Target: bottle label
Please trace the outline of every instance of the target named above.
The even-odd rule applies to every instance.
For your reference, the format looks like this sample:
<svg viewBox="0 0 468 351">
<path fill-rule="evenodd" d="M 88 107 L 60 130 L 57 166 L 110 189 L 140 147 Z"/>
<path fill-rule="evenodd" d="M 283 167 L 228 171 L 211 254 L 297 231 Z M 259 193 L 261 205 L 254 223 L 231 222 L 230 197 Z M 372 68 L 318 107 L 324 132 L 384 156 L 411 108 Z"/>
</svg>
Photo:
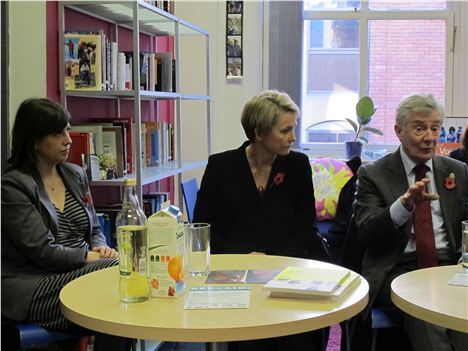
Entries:
<svg viewBox="0 0 468 351">
<path fill-rule="evenodd" d="M 139 267 L 138 272 L 142 274 L 146 274 L 147 268 L 147 262 L 146 258 L 144 259 L 139 259 Z"/>
</svg>

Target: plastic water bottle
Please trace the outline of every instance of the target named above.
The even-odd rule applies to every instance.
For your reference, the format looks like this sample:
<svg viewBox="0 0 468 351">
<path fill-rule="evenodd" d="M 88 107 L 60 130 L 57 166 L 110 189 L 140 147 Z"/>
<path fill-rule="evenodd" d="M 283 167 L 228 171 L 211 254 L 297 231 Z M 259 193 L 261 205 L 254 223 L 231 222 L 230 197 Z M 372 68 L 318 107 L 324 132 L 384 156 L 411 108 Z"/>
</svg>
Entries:
<svg viewBox="0 0 468 351">
<path fill-rule="evenodd" d="M 146 217 L 139 205 L 135 190 L 136 183 L 136 179 L 126 179 L 122 208 L 116 219 L 117 237 L 117 241 L 119 253 L 119 269 L 120 273 L 119 290 L 120 299 L 122 302 L 129 303 L 146 301 L 149 297 L 149 286 L 147 276 L 147 238 Z"/>
</svg>

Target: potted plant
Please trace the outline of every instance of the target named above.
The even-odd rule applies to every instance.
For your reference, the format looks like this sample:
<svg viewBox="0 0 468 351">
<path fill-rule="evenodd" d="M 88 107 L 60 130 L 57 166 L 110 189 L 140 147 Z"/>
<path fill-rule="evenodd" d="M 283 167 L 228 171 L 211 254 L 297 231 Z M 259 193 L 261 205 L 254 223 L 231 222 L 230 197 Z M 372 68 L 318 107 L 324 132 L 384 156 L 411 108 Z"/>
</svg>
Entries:
<svg viewBox="0 0 468 351">
<path fill-rule="evenodd" d="M 357 156 L 361 156 L 362 147 L 368 145 L 368 139 L 362 134 L 365 132 L 370 132 L 382 136 L 383 134 L 381 130 L 368 126 L 371 121 L 376 109 L 373 102 L 371 98 L 367 96 L 363 96 L 356 105 L 356 111 L 357 123 L 353 120 L 349 118 L 346 118 L 353 128 L 356 134 L 354 141 L 349 141 L 345 143 L 346 151 L 346 158 L 350 159 Z"/>
</svg>

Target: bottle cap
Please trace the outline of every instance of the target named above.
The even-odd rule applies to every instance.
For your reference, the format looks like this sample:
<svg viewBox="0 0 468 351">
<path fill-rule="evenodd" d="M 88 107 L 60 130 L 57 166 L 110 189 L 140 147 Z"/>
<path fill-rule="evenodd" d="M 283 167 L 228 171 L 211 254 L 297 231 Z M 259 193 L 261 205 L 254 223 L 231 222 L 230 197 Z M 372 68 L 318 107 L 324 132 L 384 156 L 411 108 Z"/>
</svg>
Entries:
<svg viewBox="0 0 468 351">
<path fill-rule="evenodd" d="M 168 211 L 172 214 L 177 216 L 178 215 L 180 211 L 178 207 L 173 205 L 171 205 L 170 207 L 169 205 Z"/>
<path fill-rule="evenodd" d="M 127 186 L 136 186 L 136 179 L 134 178 L 127 178 L 126 180 L 125 178 L 124 184 Z"/>
</svg>

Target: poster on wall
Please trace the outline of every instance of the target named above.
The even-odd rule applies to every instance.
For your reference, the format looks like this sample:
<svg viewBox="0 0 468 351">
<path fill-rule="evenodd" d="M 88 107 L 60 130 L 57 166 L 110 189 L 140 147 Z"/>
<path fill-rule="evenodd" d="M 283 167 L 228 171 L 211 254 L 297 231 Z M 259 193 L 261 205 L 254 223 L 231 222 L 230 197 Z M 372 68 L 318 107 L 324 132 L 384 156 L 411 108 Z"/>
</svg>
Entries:
<svg viewBox="0 0 468 351">
<path fill-rule="evenodd" d="M 226 73 L 227 79 L 242 79 L 243 73 L 243 1 L 227 1 L 226 4 Z"/>
<path fill-rule="evenodd" d="M 462 147 L 463 140 L 463 136 L 468 124 L 468 117 L 456 117 L 446 116 L 442 125 L 439 137 L 439 142 L 436 148 L 436 153 L 440 155 L 449 156 L 450 152 L 458 148 Z"/>
</svg>

